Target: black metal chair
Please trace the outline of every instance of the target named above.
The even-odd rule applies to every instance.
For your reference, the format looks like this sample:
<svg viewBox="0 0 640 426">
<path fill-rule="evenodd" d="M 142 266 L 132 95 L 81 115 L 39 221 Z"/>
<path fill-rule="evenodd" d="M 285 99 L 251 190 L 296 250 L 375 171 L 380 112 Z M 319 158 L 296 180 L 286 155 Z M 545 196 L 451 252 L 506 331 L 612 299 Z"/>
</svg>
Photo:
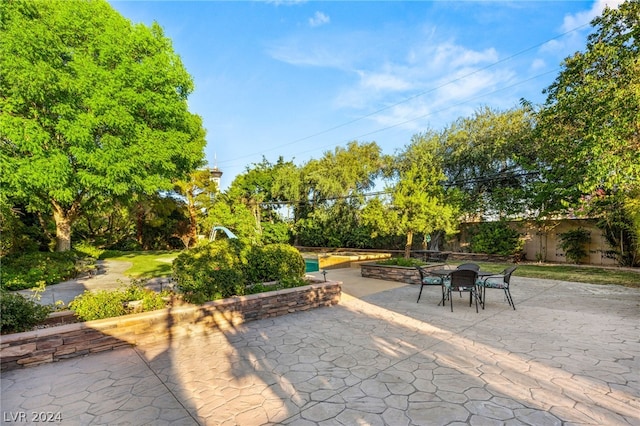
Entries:
<svg viewBox="0 0 640 426">
<path fill-rule="evenodd" d="M 429 272 L 429 270 L 419 266 L 416 266 L 417 271 L 418 270 L 420 278 L 420 283 L 421 283 L 419 295 L 417 300 L 417 304 L 419 302 L 422 292 L 424 286 L 440 286 L 442 290 L 442 297 L 441 301 L 444 306 L 444 297 L 445 293 L 444 284 L 444 280 L 445 276 L 439 275 L 434 274 Z"/>
<path fill-rule="evenodd" d="M 462 270 L 472 270 L 476 272 L 480 270 L 480 266 L 474 263 L 465 263 L 460 265 L 455 269 Z"/>
<path fill-rule="evenodd" d="M 469 269 L 457 269 L 452 271 L 444 281 L 444 287 L 446 292 L 446 296 L 449 298 L 452 312 L 453 312 L 453 305 L 451 293 L 455 291 L 460 293 L 465 292 L 470 292 L 470 307 L 475 298 L 476 312 L 478 312 L 478 289 L 476 284 L 477 278 L 477 271 Z"/>
<path fill-rule="evenodd" d="M 477 281 L 477 283 L 482 292 L 481 299 L 482 308 L 484 309 L 486 298 L 486 288 L 500 289 L 504 290 L 506 300 L 513 309 L 516 310 L 510 291 L 510 280 L 512 273 L 516 270 L 517 266 L 513 266 L 504 270 L 499 274 L 484 276 Z"/>
</svg>

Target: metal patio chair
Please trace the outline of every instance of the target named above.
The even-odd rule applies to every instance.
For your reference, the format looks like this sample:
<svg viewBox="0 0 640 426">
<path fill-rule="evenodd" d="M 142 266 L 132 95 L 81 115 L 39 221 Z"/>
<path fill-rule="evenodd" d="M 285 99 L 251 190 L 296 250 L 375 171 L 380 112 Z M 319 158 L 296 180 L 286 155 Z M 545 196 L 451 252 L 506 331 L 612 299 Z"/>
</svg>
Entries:
<svg viewBox="0 0 640 426">
<path fill-rule="evenodd" d="M 513 266 L 504 270 L 499 274 L 484 276 L 477 280 L 477 286 L 482 290 L 481 299 L 482 308 L 484 309 L 486 298 L 486 288 L 501 289 L 504 291 L 506 300 L 515 311 L 515 305 L 509 289 L 510 285 L 510 280 L 512 273 L 516 270 L 517 266 Z"/>
<path fill-rule="evenodd" d="M 470 307 L 475 298 L 476 312 L 478 312 L 478 300 L 479 296 L 478 292 L 478 288 L 476 284 L 477 278 L 477 272 L 470 269 L 457 269 L 452 271 L 444 281 L 444 285 L 446 294 L 450 301 L 451 309 L 453 313 L 453 305 L 451 293 L 455 291 L 460 293 L 465 292 L 470 292 Z"/>
<path fill-rule="evenodd" d="M 417 271 L 418 270 L 420 278 L 420 290 L 418 298 L 417 303 L 419 302 L 424 286 L 440 286 L 442 290 L 442 297 L 441 302 L 444 306 L 445 289 L 444 288 L 444 275 L 439 275 L 431 273 L 429 270 L 424 268 L 420 266 L 416 266 Z"/>
</svg>

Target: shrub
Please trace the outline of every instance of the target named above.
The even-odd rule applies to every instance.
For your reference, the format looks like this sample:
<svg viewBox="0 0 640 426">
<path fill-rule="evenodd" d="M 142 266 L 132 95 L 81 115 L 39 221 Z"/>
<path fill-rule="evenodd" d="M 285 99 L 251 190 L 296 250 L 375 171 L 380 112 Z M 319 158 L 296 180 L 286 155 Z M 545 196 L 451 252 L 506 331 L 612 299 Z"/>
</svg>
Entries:
<svg viewBox="0 0 640 426">
<path fill-rule="evenodd" d="M 567 259 L 577 264 L 587 255 L 587 251 L 585 245 L 590 242 L 590 232 L 580 226 L 579 228 L 559 234 L 561 242 L 560 245 L 564 251 Z"/>
<path fill-rule="evenodd" d="M 389 265 L 409 267 L 414 267 L 419 266 L 427 264 L 419 259 L 411 258 L 407 259 L 403 258 L 393 258 L 375 262 L 381 265 Z"/>
<path fill-rule="evenodd" d="M 222 239 L 207 244 L 201 245 L 180 254 L 173 262 L 173 276 L 184 297 L 188 302 L 200 304 L 208 301 L 231 296 L 244 294 L 245 283 L 244 268 L 244 244 L 236 239 Z"/>
<path fill-rule="evenodd" d="M 20 294 L 7 292 L 0 289 L 0 312 L 2 313 L 0 317 L 0 333 L 9 333 L 25 331 L 29 330 L 45 319 L 52 310 L 50 307 L 41 305 L 24 297 Z"/>
<path fill-rule="evenodd" d="M 117 290 L 101 290 L 96 292 L 86 291 L 70 302 L 69 307 L 80 320 L 87 321 L 108 318 L 129 314 L 139 311 L 130 305 L 126 302 L 143 301 L 139 310 L 144 312 L 165 308 L 167 303 L 163 298 L 164 293 L 157 293 L 151 290 L 144 288 L 140 282 L 134 282 L 128 286 L 123 287 Z"/>
<path fill-rule="evenodd" d="M 474 227 L 470 230 L 471 234 L 470 244 L 472 252 L 479 253 L 505 255 L 504 256 L 518 254 L 522 251 L 524 244 L 519 233 L 515 230 L 509 227 L 506 222 L 501 220 L 496 222 L 483 222 Z"/>
<path fill-rule="evenodd" d="M 258 283 L 247 287 L 246 294 L 254 294 L 264 292 L 298 287 L 303 286 L 309 284 L 301 277 L 296 278 L 285 278 L 275 283 L 271 284 Z"/>
<path fill-rule="evenodd" d="M 35 252 L 16 254 L 10 255 L 2 258 L 2 268 L 0 268 L 0 281 L 2 284 L 2 288 L 9 290 L 20 290 L 37 286 L 39 282 L 44 281 L 46 285 L 53 284 L 69 279 L 75 276 L 78 271 L 76 265 L 78 258 L 78 254 L 72 251 L 66 252 Z"/>
<path fill-rule="evenodd" d="M 264 246 L 254 246 L 249 252 L 247 257 L 246 274 L 248 284 L 274 281 L 279 281 L 283 279 L 303 277 L 305 270 L 305 263 L 303 258 L 297 249 L 287 244 L 273 244 Z"/>
<path fill-rule="evenodd" d="M 305 268 L 304 260 L 298 251 L 294 247 L 284 244 L 275 244 L 263 246 L 247 246 L 235 239 L 223 239 L 199 246 L 181 254 L 173 262 L 173 276 L 184 297 L 188 302 L 200 304 L 212 300 L 245 294 L 247 285 L 252 284 L 273 281 L 289 281 L 299 279 L 304 276 Z"/>
<path fill-rule="evenodd" d="M 74 245 L 73 249 L 78 253 L 87 257 L 95 259 L 99 259 L 101 255 L 106 251 L 93 246 L 87 242 L 81 242 Z"/>
</svg>

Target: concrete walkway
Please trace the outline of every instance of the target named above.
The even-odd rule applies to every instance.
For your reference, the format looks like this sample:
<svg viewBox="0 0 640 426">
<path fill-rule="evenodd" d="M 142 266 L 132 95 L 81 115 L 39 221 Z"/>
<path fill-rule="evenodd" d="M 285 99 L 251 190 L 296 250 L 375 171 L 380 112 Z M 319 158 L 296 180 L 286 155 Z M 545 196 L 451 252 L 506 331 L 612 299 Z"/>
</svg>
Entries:
<svg viewBox="0 0 640 426">
<path fill-rule="evenodd" d="M 59 283 L 47 286 L 44 291 L 40 293 L 40 297 L 37 302 L 44 305 L 53 305 L 57 302 L 62 301 L 66 306 L 77 296 L 87 291 L 110 290 L 115 290 L 131 283 L 132 278 L 124 274 L 132 266 L 131 262 L 124 261 L 102 260 L 98 260 L 97 263 L 98 268 L 96 273 L 91 275 L 87 275 Z M 163 286 L 171 286 L 169 278 L 154 278 L 146 281 L 146 287 L 152 288 L 159 291 Z M 34 294 L 30 289 L 17 291 L 28 298 Z"/>
<path fill-rule="evenodd" d="M 29 424 L 34 412 L 59 414 L 63 425 L 199 425 L 466 425 L 640 425 L 640 290 L 634 289 L 512 277 L 512 291 L 517 310 L 510 309 L 499 290 L 489 291 L 486 309 L 477 314 L 465 297 L 454 296 L 454 312 L 437 305 L 441 290 L 426 287 L 420 303 L 416 303 L 418 287 L 360 278 L 358 269 L 331 270 L 327 278 L 344 282 L 344 296 L 340 305 L 245 324 L 229 332 L 167 342 L 161 345 L 123 349 L 2 374 L 1 398 L 4 421 L 24 415 Z"/>
</svg>

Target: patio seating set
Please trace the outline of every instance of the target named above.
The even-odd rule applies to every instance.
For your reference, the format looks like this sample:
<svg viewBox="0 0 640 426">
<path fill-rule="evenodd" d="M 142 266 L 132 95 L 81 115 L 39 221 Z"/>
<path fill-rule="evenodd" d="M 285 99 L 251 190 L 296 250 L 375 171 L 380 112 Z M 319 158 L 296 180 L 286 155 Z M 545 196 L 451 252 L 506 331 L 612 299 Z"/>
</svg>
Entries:
<svg viewBox="0 0 640 426">
<path fill-rule="evenodd" d="M 440 301 L 444 308 L 447 299 L 450 303 L 451 310 L 453 313 L 453 305 L 452 294 L 458 292 L 461 296 L 463 292 L 469 293 L 469 299 L 470 307 L 475 300 L 476 312 L 478 312 L 478 304 L 484 309 L 486 300 L 486 289 L 500 289 L 504 291 L 505 299 L 515 311 L 515 305 L 509 289 L 511 276 L 518 266 L 514 266 L 507 268 L 498 274 L 490 272 L 480 271 L 480 267 L 474 263 L 466 263 L 460 265 L 455 269 L 428 269 L 420 266 L 416 267 L 419 270 L 421 286 L 417 302 L 419 303 L 424 286 L 440 286 L 442 290 L 442 297 Z"/>
</svg>

